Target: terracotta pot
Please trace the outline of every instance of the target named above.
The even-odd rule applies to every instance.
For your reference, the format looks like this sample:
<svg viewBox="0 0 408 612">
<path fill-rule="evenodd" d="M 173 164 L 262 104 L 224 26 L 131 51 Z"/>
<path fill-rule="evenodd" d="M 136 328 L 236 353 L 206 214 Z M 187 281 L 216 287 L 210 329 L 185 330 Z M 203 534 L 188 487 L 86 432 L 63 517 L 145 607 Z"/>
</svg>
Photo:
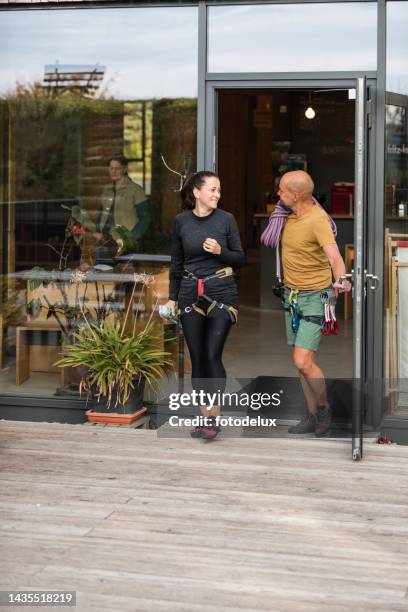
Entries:
<svg viewBox="0 0 408 612">
<path fill-rule="evenodd" d="M 146 412 L 146 408 L 142 406 L 142 408 L 130 414 L 122 414 L 114 412 L 96 412 L 92 410 L 85 411 L 89 422 L 94 423 L 99 423 L 117 425 L 130 425 L 136 421 L 142 418 Z"/>
</svg>

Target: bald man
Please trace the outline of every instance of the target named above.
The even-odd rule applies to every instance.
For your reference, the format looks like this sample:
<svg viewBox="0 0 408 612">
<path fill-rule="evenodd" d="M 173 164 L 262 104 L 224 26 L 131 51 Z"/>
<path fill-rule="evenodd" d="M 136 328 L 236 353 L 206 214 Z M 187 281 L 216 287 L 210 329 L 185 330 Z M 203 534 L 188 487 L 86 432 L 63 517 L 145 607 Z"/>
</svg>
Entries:
<svg viewBox="0 0 408 612">
<path fill-rule="evenodd" d="M 282 257 L 285 290 L 284 295 L 285 319 L 288 345 L 292 347 L 292 356 L 293 362 L 298 371 L 309 413 L 298 423 L 289 429 L 289 433 L 305 433 L 314 432 L 316 436 L 323 436 L 329 432 L 331 424 L 331 410 L 328 402 L 323 372 L 316 361 L 316 353 L 322 336 L 321 325 L 324 318 L 324 299 L 334 304 L 339 291 L 350 291 L 351 285 L 345 278 L 345 265 L 337 245 L 329 217 L 322 207 L 317 204 L 313 197 L 314 184 L 309 174 L 303 171 L 293 171 L 285 174 L 281 177 L 278 194 L 282 202 L 291 212 L 287 220 L 281 237 Z M 297 327 L 296 312 L 301 312 Z"/>
</svg>

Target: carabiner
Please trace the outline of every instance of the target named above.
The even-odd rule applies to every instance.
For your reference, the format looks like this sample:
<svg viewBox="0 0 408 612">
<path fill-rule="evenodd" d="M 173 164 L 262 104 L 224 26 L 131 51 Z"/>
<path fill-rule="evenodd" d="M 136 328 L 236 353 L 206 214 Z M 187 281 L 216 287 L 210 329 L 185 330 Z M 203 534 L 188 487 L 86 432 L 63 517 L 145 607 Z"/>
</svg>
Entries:
<svg viewBox="0 0 408 612">
<path fill-rule="evenodd" d="M 328 321 L 324 321 L 321 327 L 321 333 L 325 336 L 329 336 L 331 332 L 330 327 L 330 322 Z"/>
<path fill-rule="evenodd" d="M 321 298 L 322 303 L 325 304 L 329 303 L 329 296 L 327 292 L 328 291 L 322 291 L 320 296 Z"/>
<path fill-rule="evenodd" d="M 336 319 L 330 322 L 330 333 L 334 335 L 338 335 L 339 331 L 339 325 Z"/>
<path fill-rule="evenodd" d="M 299 328 L 300 322 L 300 320 L 298 314 L 298 307 L 297 303 L 292 301 L 290 305 L 291 321 L 291 325 L 293 333 L 297 333 Z"/>
</svg>

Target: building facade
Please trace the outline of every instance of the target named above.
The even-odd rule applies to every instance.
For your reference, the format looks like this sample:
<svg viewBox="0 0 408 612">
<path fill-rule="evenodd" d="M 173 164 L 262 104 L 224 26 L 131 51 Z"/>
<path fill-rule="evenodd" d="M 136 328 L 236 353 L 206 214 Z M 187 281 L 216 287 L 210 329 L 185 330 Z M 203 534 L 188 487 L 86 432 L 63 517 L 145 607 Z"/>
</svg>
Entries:
<svg viewBox="0 0 408 612">
<path fill-rule="evenodd" d="M 337 222 L 339 243 L 354 285 L 353 297 L 338 304 L 342 335 L 328 344 L 324 357 L 330 378 L 358 380 L 363 391 L 366 423 L 402 442 L 408 442 L 406 387 L 408 360 L 404 300 L 408 295 L 408 117 L 408 1 L 278 2 L 247 1 L 151 2 L 1 2 L 0 123 L 0 202 L 2 279 L 0 404 L 4 418 L 48 418 L 45 410 L 63 420 L 82 419 L 83 403 L 68 373 L 55 366 L 62 340 L 61 322 L 69 325 L 79 319 L 81 301 L 96 313 L 112 294 L 119 305 L 129 271 L 147 271 L 163 279 L 140 311 L 145 316 L 164 299 L 172 220 L 181 207 L 178 192 L 183 175 L 207 167 L 220 175 L 223 191 L 222 206 L 237 218 L 248 263 L 238 277 L 243 315 L 233 346 L 248 347 L 249 337 L 258 334 L 256 349 L 263 358 L 255 365 L 249 348 L 235 367 L 233 356 L 227 357 L 236 376 L 293 375 L 290 364 L 277 357 L 268 331 L 280 325 L 279 305 L 269 291 L 274 273 L 272 253 L 259 247 L 259 236 L 276 199 L 278 179 L 287 169 L 306 168 L 314 178 L 317 197 Z M 129 159 L 128 174 L 144 195 L 135 205 L 137 212 L 127 234 L 97 242 L 104 202 L 113 184 L 108 164 L 117 155 Z M 90 274 L 89 293 L 84 297 L 84 286 L 71 282 L 74 270 Z M 107 271 L 125 276 L 101 278 Z"/>
</svg>

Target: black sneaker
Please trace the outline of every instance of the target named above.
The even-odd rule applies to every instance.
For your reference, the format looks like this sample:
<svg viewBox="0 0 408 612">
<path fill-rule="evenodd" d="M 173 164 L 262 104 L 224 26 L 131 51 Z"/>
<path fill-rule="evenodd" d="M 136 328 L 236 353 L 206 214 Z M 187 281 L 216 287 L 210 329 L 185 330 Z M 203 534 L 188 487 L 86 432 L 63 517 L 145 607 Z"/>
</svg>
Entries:
<svg viewBox="0 0 408 612">
<path fill-rule="evenodd" d="M 300 434 L 309 433 L 315 432 L 316 425 L 316 421 L 315 416 L 311 414 L 307 414 L 302 418 L 300 422 L 295 425 L 288 428 L 288 433 Z"/>
<path fill-rule="evenodd" d="M 326 435 L 330 431 L 331 423 L 331 410 L 329 406 L 317 406 L 316 419 L 315 436 L 320 437 Z"/>
</svg>

